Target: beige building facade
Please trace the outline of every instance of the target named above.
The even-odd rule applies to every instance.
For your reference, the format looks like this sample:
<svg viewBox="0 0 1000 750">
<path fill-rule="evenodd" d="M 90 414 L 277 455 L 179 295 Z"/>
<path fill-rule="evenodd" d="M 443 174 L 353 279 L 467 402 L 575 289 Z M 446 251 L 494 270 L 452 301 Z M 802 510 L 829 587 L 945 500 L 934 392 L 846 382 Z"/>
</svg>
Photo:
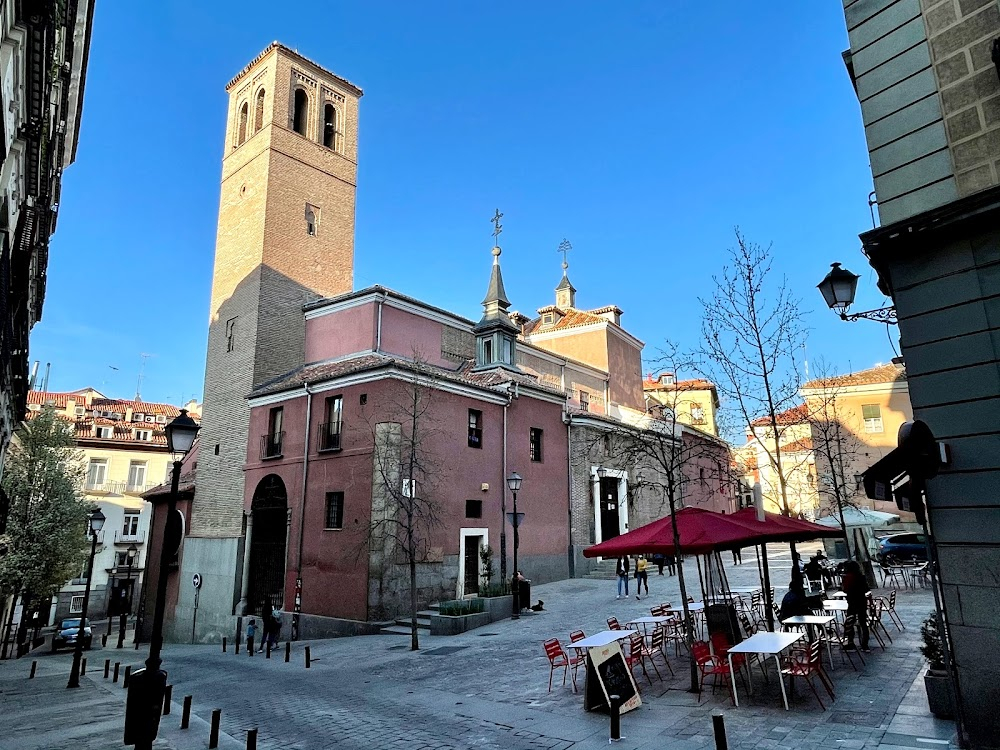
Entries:
<svg viewBox="0 0 1000 750">
<path fill-rule="evenodd" d="M 678 422 L 695 428 L 710 435 L 718 436 L 718 427 L 717 416 L 720 404 L 716 385 L 704 379 L 693 379 L 679 380 L 674 373 L 663 373 L 655 378 L 650 374 L 643 382 L 643 391 L 647 400 L 665 407 L 673 412 Z"/>
</svg>

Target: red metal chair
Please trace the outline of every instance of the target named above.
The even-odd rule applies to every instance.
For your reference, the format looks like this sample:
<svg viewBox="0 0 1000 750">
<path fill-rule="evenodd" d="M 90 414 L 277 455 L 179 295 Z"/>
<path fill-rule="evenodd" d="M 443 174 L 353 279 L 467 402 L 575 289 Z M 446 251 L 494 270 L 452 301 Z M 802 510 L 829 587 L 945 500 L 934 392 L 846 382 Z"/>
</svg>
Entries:
<svg viewBox="0 0 1000 750">
<path fill-rule="evenodd" d="M 652 662 L 651 653 L 645 644 L 645 640 L 641 633 L 636 632 L 629 636 L 629 652 L 625 657 L 626 662 L 630 670 L 638 663 L 651 686 L 652 684 L 651 679 L 645 666 L 645 661 L 648 659 L 654 667 L 658 677 L 662 680 L 655 663 Z"/>
<path fill-rule="evenodd" d="M 818 676 L 825 689 L 829 694 L 832 700 L 836 700 L 832 684 L 822 668 L 821 657 L 821 645 L 818 641 L 814 641 L 809 644 L 808 649 L 802 652 L 794 652 L 786 659 L 786 665 L 781 671 L 781 675 L 789 675 L 791 682 L 796 677 L 803 677 L 816 697 L 821 707 L 825 711 L 826 709 L 812 680 L 812 676 Z"/>
<path fill-rule="evenodd" d="M 731 682 L 731 671 L 727 661 L 711 653 L 708 643 L 701 641 L 697 641 L 692 646 L 692 654 L 700 672 L 699 691 L 699 704 L 705 678 L 713 675 L 713 695 L 718 685 L 718 681 L 721 676 L 735 707 L 735 702 Z"/>
<path fill-rule="evenodd" d="M 564 669 L 563 686 L 565 686 L 566 678 L 569 671 L 569 667 L 574 667 L 572 675 L 572 681 L 574 692 L 577 692 L 576 679 L 576 670 L 580 661 L 579 657 L 571 657 L 565 652 L 558 639 L 553 638 L 548 640 L 543 643 L 543 647 L 550 664 L 550 671 L 548 691 L 551 692 L 552 686 L 552 677 L 555 670 L 561 667 Z"/>
<path fill-rule="evenodd" d="M 652 655 L 659 653 L 663 658 L 664 663 L 670 671 L 672 676 L 674 676 L 674 672 L 671 665 L 667 659 L 665 651 L 666 639 L 666 631 L 662 626 L 657 626 L 653 631 L 651 642 L 649 649 L 650 655 L 650 659 L 652 662 Z"/>
<path fill-rule="evenodd" d="M 607 620 L 608 630 L 622 630 L 621 626 L 615 617 L 609 617 Z"/>
</svg>

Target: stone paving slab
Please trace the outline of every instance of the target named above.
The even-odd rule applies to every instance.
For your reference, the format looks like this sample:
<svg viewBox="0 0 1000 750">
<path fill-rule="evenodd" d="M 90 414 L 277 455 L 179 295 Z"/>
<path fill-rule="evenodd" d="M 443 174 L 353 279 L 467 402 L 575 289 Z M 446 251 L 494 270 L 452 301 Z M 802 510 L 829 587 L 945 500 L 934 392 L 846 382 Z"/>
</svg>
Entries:
<svg viewBox="0 0 1000 750">
<path fill-rule="evenodd" d="M 615 599 L 615 582 L 577 579 L 532 587 L 536 597 L 544 598 L 546 610 L 452 637 L 420 636 L 421 651 L 408 651 L 408 639 L 384 635 L 311 642 L 312 668 L 304 669 L 302 643 L 294 644 L 291 664 L 284 664 L 282 650 L 272 656 L 222 653 L 219 646 L 166 645 L 163 658 L 177 701 L 185 694 L 193 695 L 196 718 L 205 728 L 199 745 L 170 744 L 202 735 L 167 732 L 158 748 L 204 747 L 210 710 L 221 707 L 229 747 L 240 747 L 247 728 L 259 727 L 261 750 L 412 748 L 540 748 L 556 750 L 594 750 L 608 745 L 608 716 L 582 710 L 582 695 L 556 677 L 551 693 L 547 690 L 548 665 L 541 648 L 542 640 L 555 636 L 566 642 L 570 631 L 580 627 L 589 633 L 606 629 L 605 619 L 612 614 L 622 622 L 649 613 L 649 607 L 662 601 L 679 601 L 677 578 L 653 575 L 650 599 Z M 838 660 L 831 672 L 837 699 L 823 711 L 805 685 L 796 685 L 790 712 L 783 709 L 772 663 L 769 685 L 756 672 L 753 697 L 740 685 L 740 708 L 732 707 L 725 690 L 699 697 L 688 692 L 687 661 L 671 657 L 675 676 L 638 678 L 644 705 L 622 718 L 623 742 L 616 746 L 638 750 L 714 748 L 711 712 L 724 710 L 731 750 L 889 750 L 889 743 L 904 748 L 918 736 L 945 742 L 909 746 L 948 748 L 952 723 L 932 724 L 919 680 L 922 661 L 916 649 L 920 621 L 933 607 L 930 591 L 901 591 L 896 606 L 908 628 L 901 632 L 888 625 L 893 642 L 865 657 L 868 665 L 856 672 Z M 6 693 L 0 691 L 0 738 L 16 737 L 9 746 L 0 739 L 0 750 L 61 747 L 71 710 L 48 705 L 63 700 L 68 655 L 38 657 L 45 674 L 61 674 L 51 685 L 36 679 L 32 722 L 54 738 L 32 744 L 22 717 L 6 710 Z M 92 673 L 86 677 L 100 688 L 84 699 L 98 701 L 83 734 L 95 741 L 89 745 L 73 742 L 73 747 L 120 747 L 124 691 Z M 746 565 L 727 567 L 732 586 L 753 585 L 758 573 L 748 550 Z M 0 689 L 25 678 L 30 660 L 0 664 Z M 780 583 L 790 568 L 787 547 L 771 546 L 775 584 Z M 140 665 L 145 653 L 113 651 L 127 663 Z M 112 698 L 106 705 L 100 698 L 100 689 Z M 91 661 L 104 661 L 97 651 Z"/>
</svg>

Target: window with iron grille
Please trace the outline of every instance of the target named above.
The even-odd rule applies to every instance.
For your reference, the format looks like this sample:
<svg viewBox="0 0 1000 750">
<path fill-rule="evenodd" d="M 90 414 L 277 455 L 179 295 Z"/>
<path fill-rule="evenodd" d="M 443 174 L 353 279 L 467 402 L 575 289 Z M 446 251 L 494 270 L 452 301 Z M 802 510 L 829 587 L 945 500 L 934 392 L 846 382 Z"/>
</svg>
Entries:
<svg viewBox="0 0 1000 750">
<path fill-rule="evenodd" d="M 80 614 L 83 610 L 83 595 L 73 595 L 71 599 L 69 610 L 70 614 Z"/>
<path fill-rule="evenodd" d="M 325 405 L 325 421 L 321 427 L 321 450 L 336 450 L 341 448 L 342 434 L 342 410 L 343 400 L 341 395 L 327 397 Z"/>
<path fill-rule="evenodd" d="M 330 529 L 339 529 L 343 528 L 343 516 L 344 492 L 326 492 L 326 523 L 325 528 Z"/>
<path fill-rule="evenodd" d="M 469 447 L 482 449 L 482 412 L 478 410 L 469 409 L 468 414 L 468 443 Z"/>
<path fill-rule="evenodd" d="M 587 391 L 579 391 L 579 396 L 580 406 L 582 411 L 590 411 L 590 395 Z"/>
<path fill-rule="evenodd" d="M 543 430 L 539 428 L 531 428 L 529 434 L 529 457 L 532 462 L 542 462 L 542 448 Z"/>
</svg>

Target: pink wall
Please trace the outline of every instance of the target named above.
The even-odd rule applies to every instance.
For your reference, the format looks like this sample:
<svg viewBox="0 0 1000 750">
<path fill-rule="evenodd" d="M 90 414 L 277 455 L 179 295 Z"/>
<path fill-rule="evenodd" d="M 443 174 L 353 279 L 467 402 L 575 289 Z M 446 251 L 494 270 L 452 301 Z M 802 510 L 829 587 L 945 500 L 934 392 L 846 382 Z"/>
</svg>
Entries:
<svg viewBox="0 0 1000 750">
<path fill-rule="evenodd" d="M 372 303 L 349 308 L 330 314 L 306 320 L 305 362 L 315 362 L 375 348 L 375 324 L 378 304 Z"/>
<path fill-rule="evenodd" d="M 458 365 L 454 361 L 445 359 L 441 356 L 443 324 L 387 305 L 383 307 L 382 340 L 381 350 L 387 354 L 396 354 L 409 359 L 419 359 L 432 365 L 436 365 L 455 370 Z"/>
<path fill-rule="evenodd" d="M 303 551 L 303 611 L 313 614 L 367 620 L 368 566 L 365 539 L 370 517 L 373 464 L 371 425 L 383 421 L 401 421 L 393 406 L 406 386 L 399 381 L 384 380 L 314 395 Z M 503 472 L 503 406 L 435 390 L 427 416 L 433 454 L 435 493 L 440 507 L 440 524 L 433 530 L 430 542 L 447 556 L 460 554 L 460 528 L 488 527 L 490 544 L 497 550 L 496 565 L 499 571 L 499 543 L 502 493 L 508 492 L 507 511 L 512 507 Z M 508 471 L 518 470 L 524 479 L 518 510 L 527 514 L 520 545 L 521 558 L 534 555 L 565 557 L 568 543 L 568 497 L 566 441 L 560 405 L 537 401 L 522 394 L 508 409 Z M 267 432 L 268 405 L 251 409 L 251 443 L 246 470 L 245 507 L 249 510 L 257 484 L 270 473 L 278 474 L 285 482 L 291 514 L 285 599 L 287 609 L 293 605 L 300 514 L 305 397 L 283 402 L 285 435 L 282 459 L 260 461 L 259 438 Z M 315 437 L 324 418 L 324 399 L 335 394 L 343 395 L 343 450 L 319 453 Z M 343 530 L 325 530 L 325 497 L 328 490 L 345 492 Z M 468 447 L 468 411 L 471 407 L 483 412 L 482 449 Z M 529 461 L 529 428 L 543 429 L 543 461 Z M 482 500 L 482 518 L 466 518 L 466 499 Z M 508 551 L 512 551 L 513 537 L 508 529 Z M 362 392 L 367 396 L 367 406 L 359 405 Z M 487 492 L 480 490 L 483 483 L 490 484 Z"/>
<path fill-rule="evenodd" d="M 686 479 L 685 496 L 685 505 L 695 506 L 718 512 L 730 513 L 735 511 L 737 498 L 734 494 L 730 473 L 731 455 L 726 446 L 692 432 L 684 430 L 685 453 L 693 458 L 685 463 L 684 470 Z"/>
</svg>

